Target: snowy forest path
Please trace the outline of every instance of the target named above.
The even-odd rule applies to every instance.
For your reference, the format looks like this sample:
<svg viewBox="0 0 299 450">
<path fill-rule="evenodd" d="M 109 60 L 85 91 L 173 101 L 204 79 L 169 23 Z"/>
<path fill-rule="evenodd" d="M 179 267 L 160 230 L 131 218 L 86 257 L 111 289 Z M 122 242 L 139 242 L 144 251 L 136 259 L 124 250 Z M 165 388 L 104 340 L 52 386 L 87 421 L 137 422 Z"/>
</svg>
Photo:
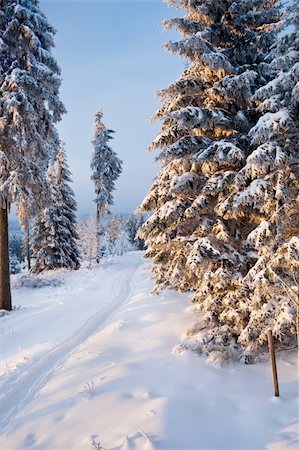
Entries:
<svg viewBox="0 0 299 450">
<path fill-rule="evenodd" d="M 36 397 L 44 386 L 50 381 L 54 373 L 63 367 L 67 361 L 85 341 L 108 325 L 118 311 L 126 302 L 130 295 L 134 275 L 141 263 L 140 255 L 136 255 L 132 254 L 130 265 L 121 272 L 117 277 L 112 279 L 108 277 L 105 282 L 110 284 L 109 289 L 112 299 L 110 303 L 95 313 L 73 335 L 63 342 L 55 346 L 44 354 L 39 360 L 35 361 L 28 367 L 14 378 L 10 378 L 2 387 L 2 393 L 0 396 L 0 429 L 4 432 L 9 432 L 9 426 L 11 419 Z M 103 283 L 103 277 L 99 280 Z"/>
</svg>

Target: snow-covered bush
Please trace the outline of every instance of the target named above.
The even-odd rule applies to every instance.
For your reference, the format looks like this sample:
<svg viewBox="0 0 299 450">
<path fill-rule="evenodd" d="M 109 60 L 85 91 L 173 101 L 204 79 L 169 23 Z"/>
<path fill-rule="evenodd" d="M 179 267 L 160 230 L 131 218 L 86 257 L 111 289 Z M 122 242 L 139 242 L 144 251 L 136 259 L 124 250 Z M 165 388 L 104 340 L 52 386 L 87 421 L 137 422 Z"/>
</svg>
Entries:
<svg viewBox="0 0 299 450">
<path fill-rule="evenodd" d="M 39 274 L 30 274 L 28 275 L 22 275 L 15 279 L 12 283 L 14 288 L 17 289 L 23 288 L 36 289 L 47 287 L 60 287 L 63 283 L 63 277 L 57 277 L 57 275 L 53 276 L 49 276 L 49 274 L 46 276 Z"/>
</svg>

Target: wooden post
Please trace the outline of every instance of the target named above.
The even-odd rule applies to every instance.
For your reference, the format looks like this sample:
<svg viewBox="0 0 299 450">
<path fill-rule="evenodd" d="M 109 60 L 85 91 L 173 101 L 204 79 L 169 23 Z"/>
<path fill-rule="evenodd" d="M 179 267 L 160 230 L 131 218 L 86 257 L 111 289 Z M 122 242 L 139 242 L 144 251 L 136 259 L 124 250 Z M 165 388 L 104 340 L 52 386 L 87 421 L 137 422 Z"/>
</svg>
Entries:
<svg viewBox="0 0 299 450">
<path fill-rule="evenodd" d="M 273 339 L 272 331 L 270 330 L 268 330 L 268 339 L 270 358 L 271 358 L 272 370 L 274 385 L 274 392 L 276 397 L 279 397 L 279 389 L 278 380 L 277 369 L 275 353 Z"/>
</svg>

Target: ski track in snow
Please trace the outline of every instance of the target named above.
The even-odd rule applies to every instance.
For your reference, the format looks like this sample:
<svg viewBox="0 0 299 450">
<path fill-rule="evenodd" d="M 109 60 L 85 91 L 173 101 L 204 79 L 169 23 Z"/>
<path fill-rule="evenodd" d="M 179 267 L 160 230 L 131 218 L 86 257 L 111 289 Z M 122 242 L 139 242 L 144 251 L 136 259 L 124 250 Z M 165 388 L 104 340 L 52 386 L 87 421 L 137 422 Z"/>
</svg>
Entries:
<svg viewBox="0 0 299 450">
<path fill-rule="evenodd" d="M 132 280 L 138 267 L 133 263 L 129 277 L 125 274 L 118 278 L 115 285 L 114 280 L 110 280 L 112 301 L 109 305 L 99 311 L 93 316 L 70 338 L 44 354 L 38 361 L 34 362 L 19 375 L 5 383 L 2 387 L 3 394 L 0 397 L 1 410 L 0 411 L 0 429 L 4 432 L 9 432 L 9 428 L 10 422 L 20 410 L 34 399 L 51 378 L 52 374 L 61 368 L 67 361 L 70 356 L 91 336 L 105 327 L 118 311 L 126 302 L 130 295 L 132 288 Z"/>
</svg>

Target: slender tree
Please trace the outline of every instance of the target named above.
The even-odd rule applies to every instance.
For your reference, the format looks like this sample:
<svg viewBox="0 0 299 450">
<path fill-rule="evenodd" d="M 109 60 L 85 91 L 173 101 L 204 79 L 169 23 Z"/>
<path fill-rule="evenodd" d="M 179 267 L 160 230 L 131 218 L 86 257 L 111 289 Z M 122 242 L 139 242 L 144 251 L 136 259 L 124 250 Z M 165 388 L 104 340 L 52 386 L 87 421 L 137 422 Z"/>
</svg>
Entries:
<svg viewBox="0 0 299 450">
<path fill-rule="evenodd" d="M 112 193 L 115 188 L 115 183 L 122 171 L 122 162 L 111 148 L 109 142 L 112 138 L 113 131 L 106 128 L 102 121 L 103 113 L 100 111 L 95 114 L 95 132 L 93 141 L 94 151 L 92 156 L 91 165 L 92 174 L 91 178 L 94 183 L 96 196 L 95 200 L 96 206 L 97 230 L 97 262 L 99 262 L 100 256 L 100 221 L 102 217 L 108 213 L 111 205 L 113 205 L 113 197 Z"/>
<path fill-rule="evenodd" d="M 8 226 L 8 215 L 11 203 L 26 203 L 32 217 L 49 199 L 49 193 L 44 175 L 47 170 L 49 161 L 54 157 L 58 142 L 58 137 L 54 124 L 59 121 L 65 110 L 59 99 L 60 77 L 60 70 L 51 52 L 54 42 L 54 31 L 41 11 L 37 0 L 0 0 L 0 127 L 0 286 L 0 309 L 12 310 L 9 273 Z"/>
<path fill-rule="evenodd" d="M 97 244 L 96 246 L 97 238 L 97 223 L 96 218 L 92 216 L 83 220 L 79 221 L 77 227 L 77 231 L 79 238 L 78 243 L 81 257 L 83 261 L 88 261 L 88 266 L 91 267 L 93 262 L 97 260 Z"/>
<path fill-rule="evenodd" d="M 66 160 L 66 156 L 63 145 L 61 146 L 57 155 L 56 160 L 49 170 L 49 183 L 51 186 L 51 196 L 52 204 L 41 212 L 36 218 L 33 230 L 33 242 L 32 247 L 35 260 L 31 271 L 38 273 L 47 270 L 51 270 L 61 268 L 74 269 L 78 269 L 80 265 L 79 260 L 79 252 L 77 244 L 78 235 L 76 229 L 76 203 L 73 192 L 69 185 L 71 181 L 70 174 Z"/>
<path fill-rule="evenodd" d="M 248 132 L 256 123 L 261 113 L 251 103 L 253 92 L 266 81 L 262 72 L 264 61 L 279 27 L 281 13 L 276 1 L 265 2 L 260 0 L 213 2 L 205 0 L 167 0 L 168 4 L 185 10 L 185 17 L 168 20 L 164 23 L 166 29 L 175 28 L 183 35 L 183 39 L 166 45 L 167 50 L 188 60 L 189 65 L 177 81 L 158 93 L 163 103 L 153 118 L 162 120 L 162 130 L 148 150 L 162 149 L 157 159 L 162 163 L 162 168 L 141 207 L 141 211 L 154 212 L 142 227 L 139 236 L 145 240 L 148 247 L 146 255 L 154 259 L 154 276 L 158 287 L 172 286 L 180 290 L 193 290 L 202 315 L 210 352 L 221 347 L 233 353 L 236 334 L 227 324 L 219 328 L 223 303 L 236 301 L 235 292 L 241 290 L 242 280 L 251 264 L 251 255 L 247 252 L 244 244 L 252 226 L 246 215 L 237 220 L 227 214 L 227 203 L 234 188 L 234 179 L 245 164 L 251 150 Z"/>
</svg>

